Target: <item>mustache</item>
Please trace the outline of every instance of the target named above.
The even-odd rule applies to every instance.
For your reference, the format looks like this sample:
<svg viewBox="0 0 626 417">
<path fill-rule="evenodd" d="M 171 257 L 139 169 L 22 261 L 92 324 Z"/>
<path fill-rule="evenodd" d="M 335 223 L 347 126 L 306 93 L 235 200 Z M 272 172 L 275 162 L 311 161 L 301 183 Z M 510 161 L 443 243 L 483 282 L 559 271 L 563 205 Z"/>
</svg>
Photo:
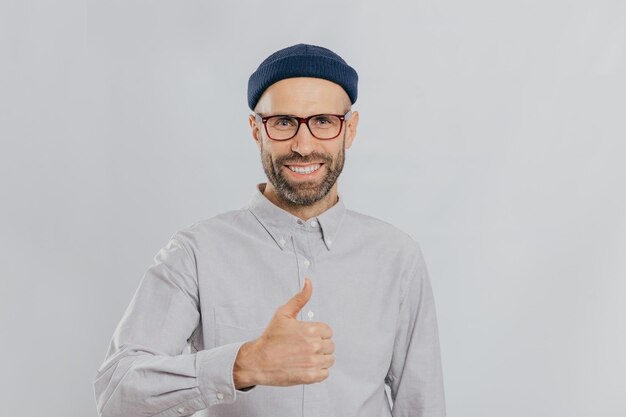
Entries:
<svg viewBox="0 0 626 417">
<path fill-rule="evenodd" d="M 318 152 L 314 152 L 306 156 L 302 156 L 297 153 L 293 152 L 292 153 L 281 156 L 275 159 L 275 164 L 280 165 L 285 165 L 297 163 L 305 164 L 307 163 L 321 161 L 328 163 L 332 162 L 332 157 L 326 154 L 323 154 Z"/>
</svg>

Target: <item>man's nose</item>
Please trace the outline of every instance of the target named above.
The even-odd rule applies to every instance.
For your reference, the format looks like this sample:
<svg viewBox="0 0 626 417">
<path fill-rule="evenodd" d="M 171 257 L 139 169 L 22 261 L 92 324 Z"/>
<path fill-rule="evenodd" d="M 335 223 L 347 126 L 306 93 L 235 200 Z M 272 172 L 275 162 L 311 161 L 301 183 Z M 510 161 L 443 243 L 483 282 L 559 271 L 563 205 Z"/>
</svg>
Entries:
<svg viewBox="0 0 626 417">
<path fill-rule="evenodd" d="M 310 154 L 313 150 L 316 144 L 317 139 L 312 135 L 308 127 L 305 123 L 300 124 L 300 125 L 296 135 L 292 139 L 292 145 L 291 150 L 303 156 Z"/>
</svg>

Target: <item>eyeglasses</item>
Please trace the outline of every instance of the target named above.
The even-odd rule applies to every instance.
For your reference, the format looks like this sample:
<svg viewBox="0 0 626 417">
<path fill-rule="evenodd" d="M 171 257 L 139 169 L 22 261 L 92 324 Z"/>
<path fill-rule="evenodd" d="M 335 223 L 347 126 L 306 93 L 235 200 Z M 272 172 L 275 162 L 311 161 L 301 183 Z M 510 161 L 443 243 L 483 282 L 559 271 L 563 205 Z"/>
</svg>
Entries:
<svg viewBox="0 0 626 417">
<path fill-rule="evenodd" d="M 281 115 L 265 116 L 255 113 L 257 122 L 262 122 L 265 128 L 266 133 L 270 139 L 280 141 L 288 140 L 296 136 L 301 124 L 306 124 L 309 130 L 314 137 L 321 140 L 328 140 L 336 138 L 342 130 L 343 122 L 351 118 L 353 112 L 349 111 L 343 115 L 325 114 L 318 114 L 303 118 L 290 115 Z"/>
</svg>

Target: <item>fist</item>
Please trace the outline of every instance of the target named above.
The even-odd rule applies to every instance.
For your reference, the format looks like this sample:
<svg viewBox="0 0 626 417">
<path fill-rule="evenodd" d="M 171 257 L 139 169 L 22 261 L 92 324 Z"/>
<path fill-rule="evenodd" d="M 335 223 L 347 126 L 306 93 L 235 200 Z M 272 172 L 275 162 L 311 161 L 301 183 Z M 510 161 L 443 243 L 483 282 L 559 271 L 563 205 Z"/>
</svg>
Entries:
<svg viewBox="0 0 626 417">
<path fill-rule="evenodd" d="M 298 314 L 311 298 L 312 286 L 310 279 L 305 278 L 303 288 L 283 305 L 277 308 L 271 320 L 260 337 L 242 345 L 235 362 L 233 374 L 236 389 L 257 385 L 287 386 L 320 382 L 328 377 L 330 368 L 334 363 L 334 354 L 335 346 L 332 340 L 332 329 L 327 324 L 319 322 L 304 322 L 297 319 Z"/>
</svg>

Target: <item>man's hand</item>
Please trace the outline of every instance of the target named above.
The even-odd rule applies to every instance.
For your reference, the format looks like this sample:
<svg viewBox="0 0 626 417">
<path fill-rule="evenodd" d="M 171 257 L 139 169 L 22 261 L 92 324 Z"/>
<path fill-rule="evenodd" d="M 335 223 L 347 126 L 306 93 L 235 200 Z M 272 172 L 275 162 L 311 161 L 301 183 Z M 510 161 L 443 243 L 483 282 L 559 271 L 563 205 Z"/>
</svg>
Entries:
<svg viewBox="0 0 626 417">
<path fill-rule="evenodd" d="M 261 336 L 242 345 L 234 365 L 233 376 L 236 389 L 258 385 L 287 386 L 320 382 L 328 377 L 330 368 L 334 363 L 334 354 L 335 346 L 332 340 L 332 329 L 327 324 L 319 322 L 305 322 L 297 320 L 298 314 L 310 299 L 312 292 L 312 285 L 310 279 L 306 278 L 303 288 L 285 304 L 279 307 Z"/>
</svg>

